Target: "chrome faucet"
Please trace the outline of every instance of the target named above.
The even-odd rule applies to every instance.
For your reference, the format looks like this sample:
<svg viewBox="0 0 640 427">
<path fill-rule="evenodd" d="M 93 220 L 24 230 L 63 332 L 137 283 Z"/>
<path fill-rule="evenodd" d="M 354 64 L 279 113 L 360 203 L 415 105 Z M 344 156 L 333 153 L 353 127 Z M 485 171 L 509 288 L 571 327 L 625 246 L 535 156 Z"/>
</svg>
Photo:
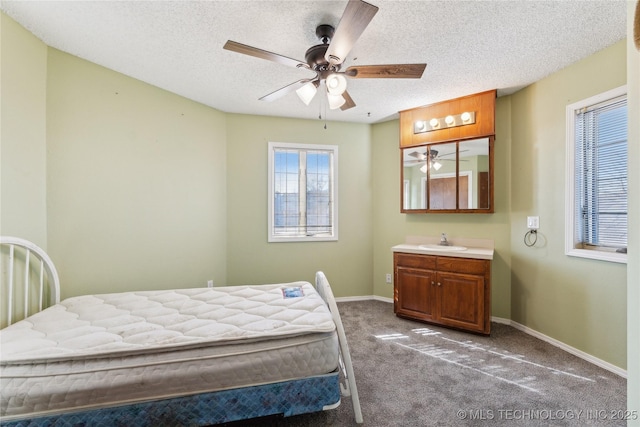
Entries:
<svg viewBox="0 0 640 427">
<path fill-rule="evenodd" d="M 449 246 L 450 244 L 447 239 L 446 233 L 442 233 L 439 245 L 444 246 Z"/>
</svg>

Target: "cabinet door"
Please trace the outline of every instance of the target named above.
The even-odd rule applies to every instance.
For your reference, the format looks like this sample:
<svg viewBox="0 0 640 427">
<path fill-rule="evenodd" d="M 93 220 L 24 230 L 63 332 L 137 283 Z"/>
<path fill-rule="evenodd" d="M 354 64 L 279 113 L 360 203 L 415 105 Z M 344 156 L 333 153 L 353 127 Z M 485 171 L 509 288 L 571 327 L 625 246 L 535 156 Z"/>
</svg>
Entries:
<svg viewBox="0 0 640 427">
<path fill-rule="evenodd" d="M 438 303 L 437 301 L 438 312 L 435 314 L 441 324 L 473 331 L 481 332 L 485 332 L 484 278 L 482 276 L 444 272 L 438 272 L 437 277 Z"/>
<path fill-rule="evenodd" d="M 397 315 L 402 315 L 409 316 L 413 318 L 429 321 L 434 319 L 434 306 L 435 272 L 428 270 L 415 269 L 402 267 L 397 267 L 396 274 L 396 283 L 394 299 L 394 309 Z"/>
</svg>

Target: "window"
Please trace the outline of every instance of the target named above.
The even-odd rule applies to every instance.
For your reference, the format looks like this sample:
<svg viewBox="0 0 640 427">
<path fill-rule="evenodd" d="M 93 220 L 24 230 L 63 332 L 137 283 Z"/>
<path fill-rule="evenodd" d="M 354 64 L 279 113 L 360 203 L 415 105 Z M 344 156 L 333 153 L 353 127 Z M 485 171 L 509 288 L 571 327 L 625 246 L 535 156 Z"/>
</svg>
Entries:
<svg viewBox="0 0 640 427">
<path fill-rule="evenodd" d="M 626 88 L 624 86 L 567 106 L 567 194 L 565 251 L 568 255 L 626 263 L 627 233 L 627 106 Z"/>
<path fill-rule="evenodd" d="M 337 204 L 337 175 L 338 147 L 330 145 L 309 145 L 271 142 L 269 146 L 269 220 L 268 242 L 304 241 L 325 241 L 338 239 Z"/>
</svg>

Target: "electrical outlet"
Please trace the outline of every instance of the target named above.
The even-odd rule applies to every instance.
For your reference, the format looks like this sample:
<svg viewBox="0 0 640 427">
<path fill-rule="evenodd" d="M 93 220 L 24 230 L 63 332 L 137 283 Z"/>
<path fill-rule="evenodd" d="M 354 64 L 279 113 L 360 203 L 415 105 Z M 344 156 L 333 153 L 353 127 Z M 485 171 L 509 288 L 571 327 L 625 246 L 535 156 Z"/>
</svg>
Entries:
<svg viewBox="0 0 640 427">
<path fill-rule="evenodd" d="M 208 280 L 207 283 L 207 287 L 209 288 L 213 288 L 214 286 L 213 280 Z"/>
<path fill-rule="evenodd" d="M 392 282 L 392 274 L 388 273 L 386 275 L 386 282 L 387 284 L 391 284 Z"/>
<path fill-rule="evenodd" d="M 537 216 L 528 216 L 527 219 L 527 228 L 534 230 L 540 229 L 539 228 L 539 217 Z"/>
</svg>

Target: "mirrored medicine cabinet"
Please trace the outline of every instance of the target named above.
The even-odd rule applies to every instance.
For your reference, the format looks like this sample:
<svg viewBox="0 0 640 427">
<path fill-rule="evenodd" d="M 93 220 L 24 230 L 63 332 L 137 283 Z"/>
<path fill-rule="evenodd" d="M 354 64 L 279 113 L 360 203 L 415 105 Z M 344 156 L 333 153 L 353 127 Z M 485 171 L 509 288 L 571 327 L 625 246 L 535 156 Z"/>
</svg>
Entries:
<svg viewBox="0 0 640 427">
<path fill-rule="evenodd" d="M 493 191 L 493 174 L 494 136 L 480 138 L 438 143 L 433 143 L 401 149 L 401 213 L 492 213 L 494 208 Z"/>
</svg>

